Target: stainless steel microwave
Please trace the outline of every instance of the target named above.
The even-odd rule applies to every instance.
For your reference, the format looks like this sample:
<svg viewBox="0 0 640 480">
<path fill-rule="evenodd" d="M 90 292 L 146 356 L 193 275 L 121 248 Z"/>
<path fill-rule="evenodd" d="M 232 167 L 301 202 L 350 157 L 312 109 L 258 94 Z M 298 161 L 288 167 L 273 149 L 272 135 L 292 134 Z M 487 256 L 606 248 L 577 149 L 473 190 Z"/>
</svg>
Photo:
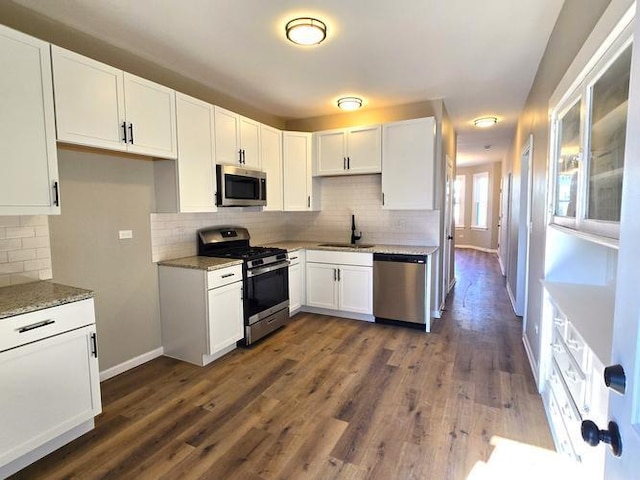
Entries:
<svg viewBox="0 0 640 480">
<path fill-rule="evenodd" d="M 216 206 L 266 206 L 266 173 L 261 171 L 251 170 L 234 166 L 226 165 L 216 165 L 217 183 Z"/>
</svg>

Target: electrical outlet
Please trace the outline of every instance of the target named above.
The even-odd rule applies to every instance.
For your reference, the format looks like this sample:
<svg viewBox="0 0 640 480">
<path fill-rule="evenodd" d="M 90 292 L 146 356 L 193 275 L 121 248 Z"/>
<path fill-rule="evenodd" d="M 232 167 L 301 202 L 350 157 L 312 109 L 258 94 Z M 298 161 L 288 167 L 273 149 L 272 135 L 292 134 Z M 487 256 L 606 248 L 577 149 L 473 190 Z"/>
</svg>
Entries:
<svg viewBox="0 0 640 480">
<path fill-rule="evenodd" d="M 121 230 L 117 233 L 119 233 L 119 239 L 129 239 L 133 238 L 133 234 L 132 230 Z"/>
</svg>

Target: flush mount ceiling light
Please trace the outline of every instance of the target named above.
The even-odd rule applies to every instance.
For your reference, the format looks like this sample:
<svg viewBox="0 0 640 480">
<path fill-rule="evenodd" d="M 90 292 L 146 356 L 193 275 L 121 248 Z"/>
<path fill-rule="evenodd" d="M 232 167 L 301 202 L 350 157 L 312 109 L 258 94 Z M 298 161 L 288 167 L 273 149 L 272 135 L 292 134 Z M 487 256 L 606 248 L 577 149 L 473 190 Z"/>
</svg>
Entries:
<svg viewBox="0 0 640 480">
<path fill-rule="evenodd" d="M 495 117 L 483 117 L 481 118 L 475 119 L 473 122 L 476 127 L 481 128 L 487 128 L 492 126 L 496 124 L 497 122 L 497 118 Z"/>
<path fill-rule="evenodd" d="M 293 43 L 306 46 L 315 45 L 321 43 L 326 37 L 326 31 L 327 29 L 325 23 L 317 19 L 306 17 L 302 17 L 291 20 L 286 24 L 285 29 L 287 38 Z"/>
<path fill-rule="evenodd" d="M 356 110 L 362 107 L 363 101 L 361 98 L 350 96 L 352 97 L 343 97 L 337 100 L 337 105 L 340 109 L 350 111 Z"/>
</svg>

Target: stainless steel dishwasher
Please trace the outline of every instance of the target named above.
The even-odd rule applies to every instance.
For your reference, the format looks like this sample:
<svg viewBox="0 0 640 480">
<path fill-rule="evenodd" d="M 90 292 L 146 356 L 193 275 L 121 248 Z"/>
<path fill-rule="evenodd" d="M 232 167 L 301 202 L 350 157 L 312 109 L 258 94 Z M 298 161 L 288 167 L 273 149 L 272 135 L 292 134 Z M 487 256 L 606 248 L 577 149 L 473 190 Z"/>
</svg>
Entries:
<svg viewBox="0 0 640 480">
<path fill-rule="evenodd" d="M 430 322 L 429 304 L 427 306 L 428 290 L 430 286 L 430 279 L 428 275 L 430 260 L 428 255 L 374 254 L 373 271 L 373 313 L 377 322 L 389 320 L 414 324 L 426 325 L 429 332 Z"/>
</svg>

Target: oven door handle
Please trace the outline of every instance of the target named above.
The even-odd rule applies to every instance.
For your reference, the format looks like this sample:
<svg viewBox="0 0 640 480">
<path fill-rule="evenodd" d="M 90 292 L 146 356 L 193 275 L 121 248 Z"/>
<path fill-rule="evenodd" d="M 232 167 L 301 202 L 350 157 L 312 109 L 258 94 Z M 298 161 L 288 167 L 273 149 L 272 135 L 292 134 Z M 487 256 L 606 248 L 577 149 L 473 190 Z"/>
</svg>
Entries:
<svg viewBox="0 0 640 480">
<path fill-rule="evenodd" d="M 259 268 L 254 268 L 247 271 L 247 278 L 249 278 L 266 273 L 268 273 L 280 269 L 289 267 L 290 261 L 286 260 L 275 264 Z"/>
</svg>

